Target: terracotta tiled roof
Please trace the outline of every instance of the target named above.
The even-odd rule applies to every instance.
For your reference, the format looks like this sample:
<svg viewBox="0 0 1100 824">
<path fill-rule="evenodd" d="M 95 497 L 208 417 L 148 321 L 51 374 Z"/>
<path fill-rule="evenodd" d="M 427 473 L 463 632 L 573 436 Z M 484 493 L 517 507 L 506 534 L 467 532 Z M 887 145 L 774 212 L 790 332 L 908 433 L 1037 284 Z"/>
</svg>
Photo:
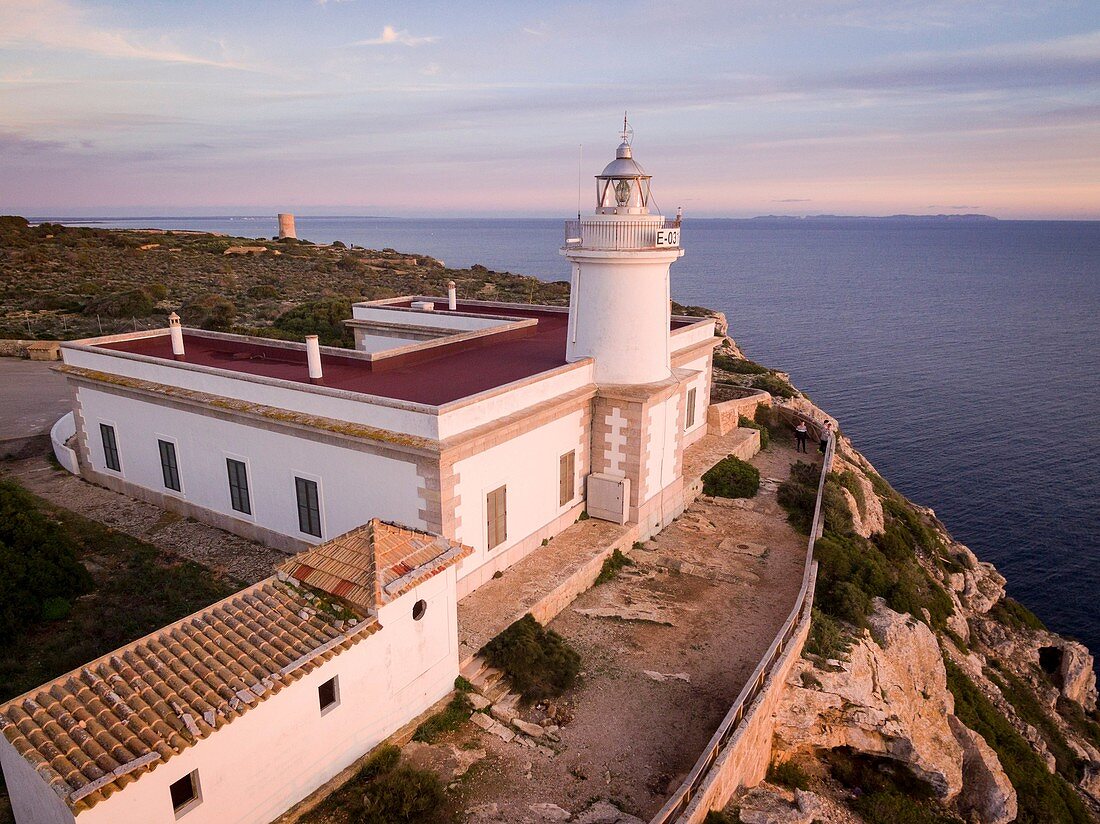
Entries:
<svg viewBox="0 0 1100 824">
<path fill-rule="evenodd" d="M 273 577 L 0 706 L 0 727 L 5 737 L 74 812 L 85 810 L 226 724 L 379 628 L 376 620 L 342 621 L 321 610 L 307 593 L 298 592 Z"/>
<path fill-rule="evenodd" d="M 372 518 L 366 525 L 300 553 L 279 566 L 280 573 L 297 583 L 336 597 L 358 612 L 365 614 L 390 601 L 471 553 L 472 548 L 437 535 Z"/>
</svg>

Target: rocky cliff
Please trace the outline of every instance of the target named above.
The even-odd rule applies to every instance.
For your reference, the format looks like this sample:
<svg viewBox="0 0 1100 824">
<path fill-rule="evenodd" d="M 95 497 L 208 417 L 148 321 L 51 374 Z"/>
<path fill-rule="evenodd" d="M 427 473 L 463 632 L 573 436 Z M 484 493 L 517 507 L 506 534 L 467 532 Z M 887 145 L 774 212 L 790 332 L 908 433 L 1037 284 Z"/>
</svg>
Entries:
<svg viewBox="0 0 1100 824">
<path fill-rule="evenodd" d="M 988 824 L 1100 821 L 1100 720 L 1093 658 L 1083 645 L 1048 631 L 1032 613 L 1005 596 L 1005 578 L 953 538 L 932 510 L 913 504 L 892 489 L 842 434 L 823 498 L 825 529 L 816 550 L 820 568 L 811 636 L 802 659 L 791 674 L 777 719 L 770 781 L 743 799 L 742 821 L 841 821 L 934 823 L 960 821 Z M 779 491 L 795 525 L 809 525 L 805 510 L 817 475 L 807 467 Z M 746 378 L 743 354 L 728 340 L 715 360 L 733 368 L 717 373 L 718 384 L 768 384 L 759 374 Z M 774 402 L 824 421 L 826 414 L 791 387 L 791 396 Z M 785 435 L 777 415 L 761 409 L 757 419 L 773 427 L 773 435 Z M 826 805 L 807 800 L 810 788 Z M 783 373 L 769 373 L 772 380 L 785 380 Z M 841 817 L 820 810 L 843 810 Z"/>
</svg>

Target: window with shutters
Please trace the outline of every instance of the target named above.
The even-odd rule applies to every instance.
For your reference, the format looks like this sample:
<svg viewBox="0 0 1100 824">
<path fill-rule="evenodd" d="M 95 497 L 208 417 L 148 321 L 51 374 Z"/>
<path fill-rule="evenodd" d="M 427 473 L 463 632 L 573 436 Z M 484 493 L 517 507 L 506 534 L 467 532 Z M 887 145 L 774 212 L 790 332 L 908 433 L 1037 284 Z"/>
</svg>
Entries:
<svg viewBox="0 0 1100 824">
<path fill-rule="evenodd" d="M 168 489 L 179 492 L 181 487 L 175 444 L 168 441 L 158 440 L 164 487 Z"/>
<path fill-rule="evenodd" d="M 565 506 L 575 497 L 575 451 L 571 451 L 561 456 L 559 463 L 559 506 Z"/>
<path fill-rule="evenodd" d="M 100 428 L 105 464 L 108 469 L 118 472 L 121 471 L 120 459 L 114 427 L 106 424 L 101 423 Z"/>
<path fill-rule="evenodd" d="M 314 481 L 295 477 L 299 524 L 300 531 L 318 537 L 322 536 L 319 500 L 318 484 Z"/>
<path fill-rule="evenodd" d="M 227 466 L 232 509 L 245 514 L 251 514 L 246 463 L 233 459 L 227 459 Z"/>
<path fill-rule="evenodd" d="M 501 487 L 488 493 L 486 500 L 487 524 L 487 548 L 491 550 L 504 542 L 507 537 L 507 519 L 506 486 Z"/>
<path fill-rule="evenodd" d="M 685 429 L 689 429 L 694 426 L 696 415 L 696 406 L 697 388 L 692 388 L 687 392 L 686 409 L 686 420 Z"/>
</svg>

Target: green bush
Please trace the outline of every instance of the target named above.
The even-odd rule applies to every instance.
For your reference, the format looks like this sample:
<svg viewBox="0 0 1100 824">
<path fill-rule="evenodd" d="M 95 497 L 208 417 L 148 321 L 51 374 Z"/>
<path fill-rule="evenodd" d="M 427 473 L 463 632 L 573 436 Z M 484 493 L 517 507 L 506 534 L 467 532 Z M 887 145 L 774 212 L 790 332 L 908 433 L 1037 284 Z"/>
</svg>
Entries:
<svg viewBox="0 0 1100 824">
<path fill-rule="evenodd" d="M 788 512 L 788 521 L 800 532 L 808 535 L 811 527 L 816 500 L 821 468 L 819 464 L 811 464 L 800 461 L 791 466 L 790 478 L 781 484 L 777 492 L 778 501 Z M 822 499 L 822 515 L 826 529 L 840 533 L 850 532 L 853 526 L 851 513 L 836 476 L 831 472 L 826 478 Z"/>
<path fill-rule="evenodd" d="M 626 556 L 616 547 L 610 556 L 605 559 L 600 572 L 594 582 L 594 585 L 599 585 L 613 580 L 620 570 L 627 566 L 633 566 L 634 562 Z"/>
<path fill-rule="evenodd" d="M 769 446 L 770 438 L 770 432 L 766 426 L 751 419 L 741 414 L 738 420 L 739 427 L 755 429 L 760 432 L 760 449 L 765 449 Z"/>
<path fill-rule="evenodd" d="M 580 666 L 580 657 L 560 635 L 542 626 L 528 613 L 489 642 L 482 650 L 488 664 L 501 670 L 509 677 L 513 688 L 528 702 L 558 696 L 574 685 Z"/>
<path fill-rule="evenodd" d="M 751 383 L 753 388 L 769 392 L 772 396 L 783 398 L 791 398 L 795 397 L 797 393 L 790 383 L 774 374 L 758 375 Z"/>
<path fill-rule="evenodd" d="M 445 734 L 459 729 L 470 717 L 474 708 L 466 694 L 457 691 L 444 709 L 427 719 L 419 725 L 413 735 L 413 740 L 426 743 L 432 743 Z"/>
<path fill-rule="evenodd" d="M 853 496 L 856 502 L 858 511 L 861 517 L 866 516 L 866 500 L 863 487 L 857 477 L 855 472 L 849 469 L 845 469 L 844 471 L 838 474 L 838 480 L 841 486 L 848 490 Z"/>
<path fill-rule="evenodd" d="M 702 824 L 741 824 L 739 816 L 735 813 L 730 813 L 719 810 L 713 810 L 708 812 Z"/>
<path fill-rule="evenodd" d="M 776 408 L 768 404 L 758 403 L 754 411 L 753 420 L 766 428 L 772 438 L 781 437 L 789 434 L 792 429 L 782 418 Z"/>
<path fill-rule="evenodd" d="M 273 326 L 294 340 L 304 340 L 305 336 L 317 334 L 321 345 L 350 347 L 354 347 L 354 335 L 343 322 L 352 316 L 351 301 L 345 298 L 327 298 L 320 300 L 302 304 L 280 315 Z"/>
<path fill-rule="evenodd" d="M 720 461 L 702 476 L 704 494 L 711 496 L 729 498 L 750 498 L 756 495 L 759 489 L 760 475 L 759 470 L 747 462 L 731 455 Z"/>
<path fill-rule="evenodd" d="M 747 359 L 733 357 L 716 353 L 713 355 L 713 365 L 718 368 L 725 371 L 736 374 L 749 375 L 761 375 L 768 374 L 769 370 L 759 364 Z"/>
<path fill-rule="evenodd" d="M 1039 618 L 1022 604 L 1008 596 L 1004 596 L 1001 600 L 996 603 L 989 613 L 992 618 L 1013 629 L 1019 629 L 1046 630 L 1045 624 Z"/>
<path fill-rule="evenodd" d="M 766 779 L 770 783 L 791 789 L 808 790 L 810 782 L 809 775 L 797 764 L 791 760 L 780 762 L 773 762 L 768 769 Z"/>
<path fill-rule="evenodd" d="M 995 671 L 987 670 L 986 674 L 1016 711 L 1017 716 L 1039 731 L 1055 759 L 1057 772 L 1066 780 L 1076 784 L 1082 778 L 1082 770 L 1076 755 L 1070 747 L 1061 729 L 1048 712 L 1041 706 L 1034 693 L 1019 677 L 1004 669 L 994 662 Z"/>
<path fill-rule="evenodd" d="M 181 315 L 187 325 L 196 326 L 203 329 L 224 331 L 231 328 L 236 318 L 237 312 L 236 306 L 227 298 L 221 295 L 213 294 L 206 294 L 185 305 L 181 310 Z"/>
<path fill-rule="evenodd" d="M 67 615 L 72 599 L 89 591 L 93 584 L 91 577 L 78 558 L 78 547 L 72 536 L 56 521 L 49 518 L 39 509 L 36 499 L 12 481 L 3 478 L 0 482 L 0 648 L 11 644 L 19 631 L 40 619 L 57 620 Z"/>
<path fill-rule="evenodd" d="M 85 313 L 99 315 L 112 318 L 146 317 L 154 312 L 154 298 L 143 288 L 133 288 L 117 292 L 100 295 L 87 303 L 84 308 Z"/>
<path fill-rule="evenodd" d="M 828 614 L 823 612 L 815 607 L 812 612 L 810 632 L 803 650 L 809 654 L 818 656 L 824 659 L 842 659 L 847 653 L 853 641 L 841 624 Z"/>
<path fill-rule="evenodd" d="M 1049 772 L 1044 762 L 1034 749 L 1012 726 L 1008 719 L 997 710 L 967 676 L 950 659 L 944 658 L 948 686 L 954 697 L 956 716 L 968 727 L 981 735 L 997 754 L 1008 777 L 1017 792 L 1019 809 L 1016 824 L 1089 824 L 1090 816 L 1072 787 L 1062 778 Z"/>
<path fill-rule="evenodd" d="M 834 778 L 843 785 L 858 792 L 850 803 L 866 824 L 959 824 L 959 820 L 935 802 L 932 788 L 902 765 L 891 760 L 858 753 L 845 748 L 827 752 L 825 759 Z"/>
<path fill-rule="evenodd" d="M 349 804 L 350 820 L 356 824 L 427 824 L 441 820 L 445 799 L 444 787 L 435 772 L 406 765 L 399 765 L 381 774 L 366 784 L 360 797 Z"/>
</svg>

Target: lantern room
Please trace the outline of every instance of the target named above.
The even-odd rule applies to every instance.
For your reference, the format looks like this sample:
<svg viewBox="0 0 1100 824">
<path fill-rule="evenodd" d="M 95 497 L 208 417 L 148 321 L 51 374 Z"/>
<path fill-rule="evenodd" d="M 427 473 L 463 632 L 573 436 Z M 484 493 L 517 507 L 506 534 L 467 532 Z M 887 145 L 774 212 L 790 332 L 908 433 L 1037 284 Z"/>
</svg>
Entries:
<svg viewBox="0 0 1100 824">
<path fill-rule="evenodd" d="M 623 139 L 616 152 L 616 158 L 604 168 L 601 174 L 596 176 L 596 214 L 644 215 L 649 213 L 650 185 L 651 178 L 632 156 L 632 149 L 629 141 L 630 131 L 624 120 Z"/>
</svg>

